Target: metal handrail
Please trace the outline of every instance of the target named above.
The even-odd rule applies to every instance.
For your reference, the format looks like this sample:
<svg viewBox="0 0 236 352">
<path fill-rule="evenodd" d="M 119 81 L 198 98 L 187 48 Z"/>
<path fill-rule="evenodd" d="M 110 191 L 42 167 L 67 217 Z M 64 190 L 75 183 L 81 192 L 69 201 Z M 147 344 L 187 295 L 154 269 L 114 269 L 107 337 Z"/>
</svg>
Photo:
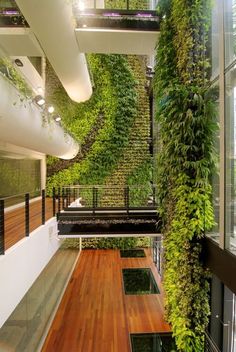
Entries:
<svg viewBox="0 0 236 352">
<path fill-rule="evenodd" d="M 205 352 L 220 352 L 219 348 L 217 346 L 210 336 L 206 331 L 205 334 L 205 349 L 204 347 Z"/>
<path fill-rule="evenodd" d="M 0 255 L 4 255 L 5 253 L 5 200 L 20 196 L 24 197 L 24 206 L 21 208 L 24 209 L 24 218 L 25 232 L 25 236 L 28 237 L 30 233 L 30 193 L 21 193 L 19 194 L 7 197 L 0 198 Z M 40 191 L 41 201 L 41 224 L 44 225 L 46 220 L 46 194 L 44 189 Z M 53 206 L 52 216 L 55 216 L 56 210 L 56 206 L 55 191 L 54 189 Z"/>
<path fill-rule="evenodd" d="M 5 200 L 18 197 L 23 196 L 28 193 L 28 194 L 37 193 L 32 191 L 30 192 L 26 192 L 19 194 L 14 195 L 5 197 L 1 197 L 0 200 Z M 41 193 L 41 191 L 38 192 Z"/>
<path fill-rule="evenodd" d="M 148 186 L 143 185 L 125 185 L 127 186 L 119 185 L 68 185 L 66 186 L 62 186 L 61 189 L 65 188 L 70 189 L 70 188 L 73 189 L 91 189 L 95 188 L 104 189 L 124 189 L 124 187 L 129 187 L 129 189 L 135 188 L 144 189 Z M 149 186 L 151 188 L 157 188 L 157 185 L 151 185 L 153 186 Z"/>
</svg>

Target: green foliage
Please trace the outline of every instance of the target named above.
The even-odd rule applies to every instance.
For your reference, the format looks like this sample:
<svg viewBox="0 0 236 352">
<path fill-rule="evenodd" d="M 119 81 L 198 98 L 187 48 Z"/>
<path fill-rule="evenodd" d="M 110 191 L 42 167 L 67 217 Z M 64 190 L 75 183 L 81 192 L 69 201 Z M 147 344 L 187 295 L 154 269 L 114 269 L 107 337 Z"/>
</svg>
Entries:
<svg viewBox="0 0 236 352">
<path fill-rule="evenodd" d="M 128 238 L 99 238 L 83 239 L 82 242 L 82 248 L 85 249 L 126 249 L 145 248 L 150 246 L 150 238 L 148 237 L 130 237 Z M 63 243 L 63 248 L 79 248 L 79 239 L 66 239 Z"/>
<path fill-rule="evenodd" d="M 145 71 L 146 73 L 146 66 L 145 57 L 131 56 L 127 56 L 128 63 L 136 81 L 135 89 L 138 97 L 137 106 L 137 113 L 129 137 L 129 142 L 122 152 L 123 154 L 113 171 L 105 180 L 105 184 L 110 185 L 115 185 L 122 190 L 128 183 L 131 186 L 141 185 L 142 190 L 138 190 L 137 187 L 130 188 L 130 204 L 135 205 L 142 205 L 145 201 L 145 205 L 150 191 L 150 182 L 152 179 L 152 163 L 148 143 L 150 135 L 150 122 L 149 99 L 147 91 L 145 88 L 146 80 Z M 105 198 L 111 203 L 113 198 L 113 204 L 123 204 L 123 193 L 118 190 L 113 193 L 113 197 L 107 196 Z"/>
<path fill-rule="evenodd" d="M 127 183 L 130 187 L 130 204 L 133 206 L 137 206 L 146 205 L 148 197 L 152 194 L 152 190 L 150 180 L 152 180 L 152 161 L 151 157 L 149 157 L 140 165 L 135 169 L 133 169 L 127 179 Z M 132 190 L 132 185 L 133 187 L 134 185 L 134 190 Z"/>
<path fill-rule="evenodd" d="M 49 83 L 48 92 L 48 97 L 57 109 L 63 118 L 64 124 L 83 143 L 96 123 L 98 114 L 104 114 L 104 123 L 95 136 L 95 141 L 81 162 L 70 163 L 69 167 L 58 172 L 48 178 L 47 191 L 51 192 L 53 186 L 68 185 L 76 183 L 85 184 L 108 184 L 117 185 L 122 191 L 118 189 L 117 194 L 106 192 L 98 197 L 101 204 L 114 204 L 114 197 L 117 203 L 120 194 L 123 202 L 123 189 L 127 182 L 127 177 L 131 178 L 128 184 L 139 184 L 135 172 L 137 171 L 142 185 L 144 185 L 144 189 L 137 192 L 131 192 L 132 199 L 139 205 L 150 194 L 151 164 L 149 153 L 148 139 L 150 134 L 149 127 L 150 123 L 148 94 L 145 89 L 146 78 L 145 73 L 145 60 L 135 56 L 107 55 L 89 55 L 89 62 L 95 85 L 93 96 L 89 101 L 82 104 L 71 102 L 55 77 L 51 69 L 48 69 L 47 86 Z M 92 248 L 132 248 L 137 241 L 136 239 L 134 244 L 128 239 L 117 240 L 109 239 L 96 239 L 92 241 L 85 241 L 83 245 Z M 87 204 L 91 204 L 91 195 L 82 191 L 81 195 Z M 50 166 L 58 162 L 50 156 L 47 161 Z M 78 246 L 73 240 L 71 246 Z"/>
<path fill-rule="evenodd" d="M 22 77 L 14 67 L 12 63 L 9 59 L 5 58 L 0 58 L 0 71 L 3 70 L 3 71 L 7 70 L 8 74 L 7 75 L 8 79 L 13 82 L 14 86 L 15 85 L 19 92 L 20 92 L 22 101 L 25 99 L 29 99 L 32 98 L 33 94 L 32 91 L 26 83 L 24 79 Z"/>
<path fill-rule="evenodd" d="M 145 10 L 149 9 L 149 1 L 145 0 L 129 0 L 129 9 L 132 10 Z M 127 0 L 106 0 L 105 3 L 105 7 L 108 9 L 127 9 Z"/>
<path fill-rule="evenodd" d="M 46 82 L 46 90 L 47 100 L 55 107 L 56 111 L 62 118 L 62 124 L 73 136 L 79 140 L 81 144 L 82 144 L 86 136 L 89 134 L 92 127 L 95 123 L 99 114 L 103 114 L 104 104 L 101 100 L 104 93 L 103 91 L 103 87 L 99 81 L 99 77 L 102 75 L 105 83 L 109 82 L 109 77 L 100 66 L 100 58 L 97 56 L 89 56 L 89 62 L 94 72 L 96 83 L 96 87 L 92 96 L 88 101 L 79 104 L 71 100 L 62 86 L 49 63 L 47 63 Z"/>
<path fill-rule="evenodd" d="M 172 326 L 178 349 L 184 352 L 203 352 L 204 331 L 207 325 L 209 312 L 207 273 L 201 261 L 201 239 L 204 235 L 204 231 L 211 228 L 214 224 L 213 211 L 211 203 L 211 187 L 209 181 L 214 162 L 214 136 L 216 131 L 214 93 L 209 87 L 207 75 L 209 64 L 208 60 L 205 56 L 209 19 L 210 0 L 192 0 L 191 5 L 185 0 L 159 1 L 159 13 L 164 16 L 161 26 L 161 35 L 157 51 L 157 63 L 155 81 L 157 120 L 160 126 L 161 150 L 159 151 L 157 163 L 158 167 L 157 180 L 160 211 L 163 221 L 164 249 L 164 285 L 166 293 L 166 300 L 167 316 Z"/>
<path fill-rule="evenodd" d="M 128 144 L 130 130 L 137 112 L 136 103 L 137 99 L 135 89 L 135 81 L 124 56 L 118 55 L 95 55 L 90 57 L 90 66 L 93 73 L 95 84 L 93 103 L 96 107 L 92 110 L 104 114 L 104 125 L 99 131 L 95 142 L 92 146 L 86 158 L 80 163 L 75 163 L 69 168 L 59 172 L 48 179 L 48 191 L 50 192 L 53 186 L 66 185 L 78 183 L 83 184 L 102 184 L 104 179 L 111 171 L 115 166 L 122 153 L 122 149 Z M 88 115 L 89 106 L 84 103 L 84 107 L 82 113 Z M 81 114 L 76 118 L 80 121 Z"/>
</svg>

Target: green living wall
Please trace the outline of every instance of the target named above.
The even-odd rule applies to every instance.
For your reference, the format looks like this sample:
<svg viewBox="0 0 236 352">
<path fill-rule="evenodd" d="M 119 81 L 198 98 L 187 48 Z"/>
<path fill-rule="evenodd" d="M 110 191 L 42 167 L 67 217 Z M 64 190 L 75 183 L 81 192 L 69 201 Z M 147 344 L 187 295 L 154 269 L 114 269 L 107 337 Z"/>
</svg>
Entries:
<svg viewBox="0 0 236 352">
<path fill-rule="evenodd" d="M 120 55 L 92 55 L 89 61 L 90 67 L 93 74 L 95 84 L 94 91 L 92 98 L 87 103 L 78 104 L 71 102 L 62 88 L 59 87 L 48 94 L 50 101 L 52 101 L 63 118 L 63 120 L 69 130 L 81 141 L 89 134 L 93 126 L 102 115 L 103 123 L 98 126 L 101 128 L 96 131 L 96 136 L 92 145 L 84 158 L 78 162 L 75 161 L 66 168 L 59 170 L 48 178 L 47 186 L 49 193 L 53 186 L 68 185 L 77 183 L 84 184 L 102 184 L 104 179 L 114 168 L 121 154 L 123 147 L 127 145 L 130 131 L 137 112 L 136 105 L 136 100 L 135 81 L 125 59 Z"/>
<path fill-rule="evenodd" d="M 157 63 L 155 71 L 155 94 L 157 118 L 160 128 L 160 149 L 157 162 L 158 167 L 157 178 L 158 192 L 160 204 L 160 214 L 163 220 L 164 250 L 164 284 L 166 295 L 167 318 L 172 325 L 173 331 L 179 351 L 188 352 L 199 352 L 204 351 L 204 332 L 207 326 L 209 312 L 207 270 L 203 266 L 201 258 L 202 248 L 201 241 L 204 235 L 204 231 L 211 228 L 214 223 L 211 201 L 211 187 L 209 179 L 213 166 L 214 157 L 213 142 L 216 129 L 215 114 L 214 93 L 209 87 L 209 63 L 206 54 L 210 17 L 210 0 L 159 0 L 159 12 L 162 18 L 160 39 L 157 49 Z"/>
<path fill-rule="evenodd" d="M 65 161 L 50 157 L 48 159 L 47 191 L 50 195 L 53 187 L 76 184 L 91 185 L 95 184 L 116 186 L 120 189 L 115 192 L 104 191 L 101 199 L 102 205 L 123 204 L 123 189 L 126 184 L 133 185 L 144 185 L 141 192 L 132 191 L 130 196 L 136 203 L 145 201 L 150 193 L 150 183 L 152 176 L 152 162 L 149 149 L 150 125 L 149 98 L 146 86 L 146 61 L 145 57 L 119 55 L 97 55 L 89 55 L 88 60 L 94 82 L 93 95 L 89 101 L 78 104 L 71 101 L 58 80 L 49 64 L 47 66 L 47 100 L 51 102 L 62 117 L 63 124 L 81 144 L 81 152 L 74 160 Z M 108 240 L 107 246 L 114 246 Z M 145 243 L 149 243 L 148 239 Z"/>
<path fill-rule="evenodd" d="M 94 81 L 94 91 L 91 99 L 87 102 L 79 104 L 71 102 L 49 64 L 47 71 L 47 99 L 56 107 L 56 111 L 62 116 L 63 125 L 81 142 L 81 153 L 70 162 L 48 157 L 48 168 L 47 189 L 50 194 L 53 187 L 74 184 L 97 184 L 116 185 L 122 187 L 127 184 L 149 183 L 151 176 L 151 158 L 149 150 L 150 122 L 149 101 L 148 94 L 145 88 L 146 83 L 145 70 L 146 66 L 144 57 L 117 55 L 89 55 L 89 63 Z M 139 171 L 143 163 L 143 172 Z"/>
</svg>

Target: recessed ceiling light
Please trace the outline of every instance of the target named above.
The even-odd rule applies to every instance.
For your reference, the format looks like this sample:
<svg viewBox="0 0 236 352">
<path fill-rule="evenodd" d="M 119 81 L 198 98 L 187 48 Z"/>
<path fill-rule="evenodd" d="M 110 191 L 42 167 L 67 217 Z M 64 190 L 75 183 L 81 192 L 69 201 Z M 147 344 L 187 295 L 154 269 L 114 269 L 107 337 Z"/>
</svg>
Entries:
<svg viewBox="0 0 236 352">
<path fill-rule="evenodd" d="M 82 27 L 84 28 L 87 28 L 87 25 L 85 24 L 84 23 Z"/>
</svg>

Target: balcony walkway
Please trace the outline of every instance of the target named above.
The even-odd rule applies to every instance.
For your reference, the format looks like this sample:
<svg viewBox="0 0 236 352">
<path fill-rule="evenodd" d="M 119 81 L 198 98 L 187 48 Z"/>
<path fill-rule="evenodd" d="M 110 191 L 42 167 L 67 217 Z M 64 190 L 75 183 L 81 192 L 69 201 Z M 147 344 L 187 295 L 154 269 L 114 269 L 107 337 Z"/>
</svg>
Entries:
<svg viewBox="0 0 236 352">
<path fill-rule="evenodd" d="M 150 256 L 150 251 L 146 249 L 147 258 L 120 258 L 120 254 L 118 250 L 84 250 L 81 255 L 73 273 L 46 340 L 42 352 L 50 352 L 54 351 L 67 352 L 131 352 L 129 333 L 154 332 L 170 332 L 170 326 L 164 321 L 163 312 L 163 298 L 162 289 L 159 276 Z M 122 280 L 122 268 L 139 268 L 145 268 L 150 267 L 158 284 L 161 294 L 139 295 L 125 295 Z"/>
<path fill-rule="evenodd" d="M 25 209 L 24 204 L 23 206 L 5 213 L 5 249 L 7 250 L 19 241 L 25 237 Z M 29 210 L 30 215 L 29 217 L 30 221 L 29 228 L 30 232 L 41 226 L 42 222 L 42 203 L 41 198 L 40 200 L 34 201 L 30 203 Z M 46 221 L 53 216 L 53 202 L 51 198 L 46 198 L 45 203 L 45 219 Z"/>
</svg>

